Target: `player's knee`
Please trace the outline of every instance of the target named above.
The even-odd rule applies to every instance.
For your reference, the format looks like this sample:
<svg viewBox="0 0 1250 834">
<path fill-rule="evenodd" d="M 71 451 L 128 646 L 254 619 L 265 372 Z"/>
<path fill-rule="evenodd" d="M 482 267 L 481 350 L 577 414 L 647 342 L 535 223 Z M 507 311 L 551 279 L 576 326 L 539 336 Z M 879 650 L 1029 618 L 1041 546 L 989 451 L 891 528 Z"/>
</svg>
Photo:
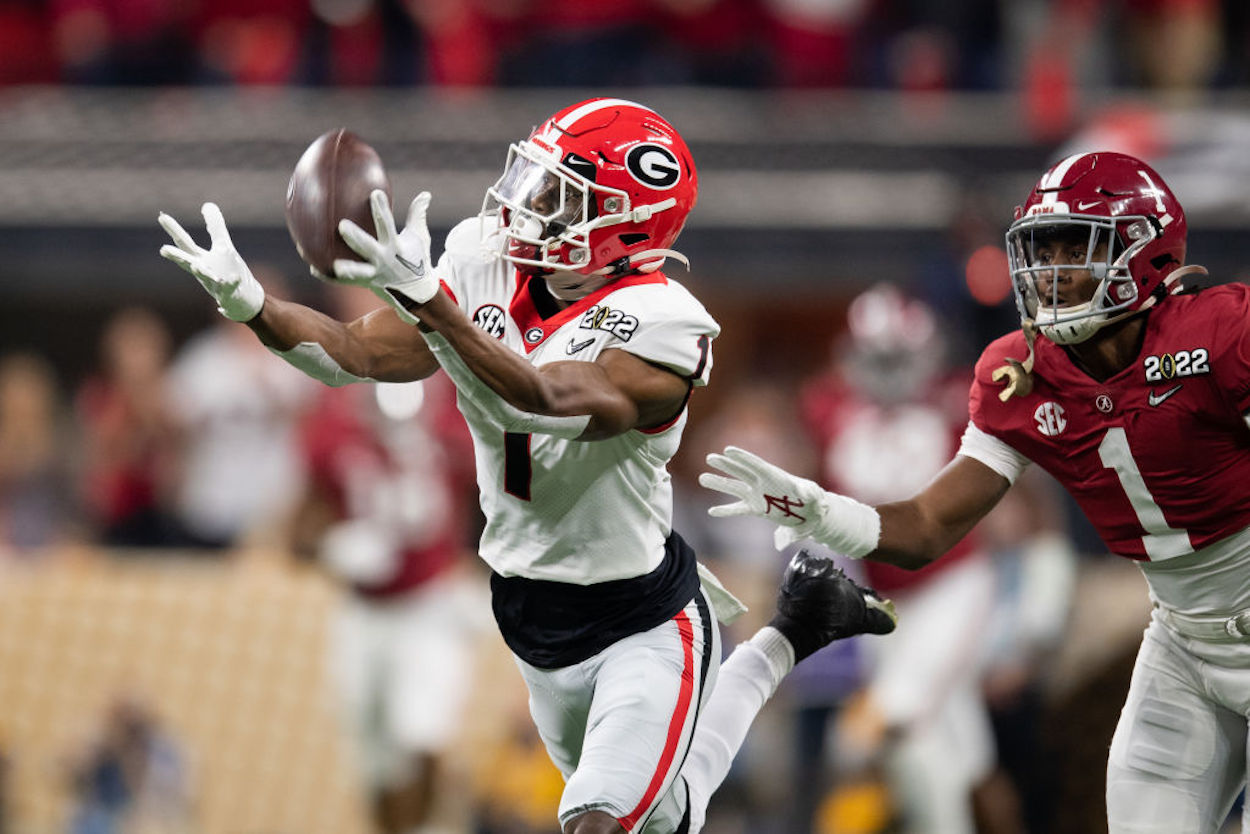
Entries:
<svg viewBox="0 0 1250 834">
<path fill-rule="evenodd" d="M 1203 827 L 1202 814 L 1198 801 L 1183 787 L 1155 780 L 1140 780 L 1121 774 L 1118 778 L 1110 773 L 1106 796 L 1109 834 L 1171 834 L 1175 832 L 1208 830 Z"/>
<path fill-rule="evenodd" d="M 604 811 L 592 810 L 579 814 L 568 821 L 564 827 L 564 834 L 622 834 L 625 830 L 621 824 L 612 816 Z"/>
</svg>

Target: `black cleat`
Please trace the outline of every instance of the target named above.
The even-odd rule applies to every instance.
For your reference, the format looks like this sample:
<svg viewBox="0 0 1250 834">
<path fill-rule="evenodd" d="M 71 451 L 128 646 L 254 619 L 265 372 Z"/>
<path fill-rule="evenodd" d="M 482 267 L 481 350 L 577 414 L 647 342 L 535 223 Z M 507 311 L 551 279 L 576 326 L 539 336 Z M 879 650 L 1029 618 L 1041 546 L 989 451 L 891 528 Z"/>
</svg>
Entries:
<svg viewBox="0 0 1250 834">
<path fill-rule="evenodd" d="M 783 576 L 777 600 L 777 612 L 769 624 L 780 631 L 793 646 L 797 662 L 833 641 L 863 633 L 886 634 L 894 630 L 897 618 L 892 603 L 879 597 L 874 590 L 861 587 L 836 567 L 831 559 L 801 549 L 792 559 Z"/>
</svg>

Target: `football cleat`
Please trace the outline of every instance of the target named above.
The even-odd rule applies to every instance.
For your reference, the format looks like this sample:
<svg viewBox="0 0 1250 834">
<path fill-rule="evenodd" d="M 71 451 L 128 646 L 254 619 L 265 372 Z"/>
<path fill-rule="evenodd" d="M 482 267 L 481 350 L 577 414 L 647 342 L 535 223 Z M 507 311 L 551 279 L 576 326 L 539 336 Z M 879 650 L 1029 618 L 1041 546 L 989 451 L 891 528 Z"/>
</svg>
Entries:
<svg viewBox="0 0 1250 834">
<path fill-rule="evenodd" d="M 860 586 L 848 577 L 827 557 L 800 550 L 792 559 L 783 576 L 777 600 L 777 613 L 769 624 L 780 631 L 794 647 L 796 663 L 833 641 L 860 634 L 886 634 L 894 630 L 897 620 L 892 602 L 880 598 L 875 591 Z"/>
</svg>

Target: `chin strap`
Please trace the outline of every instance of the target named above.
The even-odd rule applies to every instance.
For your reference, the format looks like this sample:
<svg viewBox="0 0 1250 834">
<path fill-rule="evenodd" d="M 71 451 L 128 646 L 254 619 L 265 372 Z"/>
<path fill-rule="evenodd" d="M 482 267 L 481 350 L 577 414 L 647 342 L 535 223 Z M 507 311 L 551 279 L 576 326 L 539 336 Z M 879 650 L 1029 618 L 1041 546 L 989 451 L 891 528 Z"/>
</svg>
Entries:
<svg viewBox="0 0 1250 834">
<path fill-rule="evenodd" d="M 1015 396 L 1025 397 L 1033 390 L 1032 371 L 1035 359 L 1035 341 L 1039 331 L 1034 319 L 1024 319 L 1022 326 L 1028 350 L 1024 361 L 1008 358 L 1005 364 L 995 369 L 990 376 L 994 382 L 1005 381 L 1005 387 L 999 394 L 1000 401 L 1005 402 Z M 1099 329 L 1139 314 L 1155 306 L 1160 298 L 1166 295 L 1180 293 L 1183 289 L 1180 278 L 1193 275 L 1208 275 L 1208 270 L 1200 265 L 1189 265 L 1172 270 L 1160 286 L 1166 289 L 1162 295 L 1151 295 L 1136 309 L 1108 318 Z"/>
<path fill-rule="evenodd" d="M 651 249 L 642 251 L 616 261 L 592 273 L 596 275 L 618 275 L 633 272 L 646 273 L 658 270 L 663 264 L 665 258 L 671 258 L 681 263 L 689 272 L 690 266 L 688 258 L 678 251 L 670 249 Z M 654 259 L 653 262 L 639 266 L 634 266 L 635 262 L 644 259 Z"/>
<path fill-rule="evenodd" d="M 1179 268 L 1170 273 L 1164 280 L 1163 284 L 1167 287 L 1169 294 L 1176 294 L 1182 291 L 1183 288 L 1180 283 L 1181 278 L 1192 275 L 1199 275 L 1206 276 L 1209 274 L 1207 269 L 1203 266 L 1199 265 L 1187 265 Z"/>
<path fill-rule="evenodd" d="M 631 255 L 631 262 L 658 256 L 662 259 L 657 260 L 652 264 L 647 264 L 636 268 L 640 272 L 650 272 L 659 269 L 663 264 L 663 258 L 671 258 L 679 262 L 689 271 L 690 265 L 688 258 L 678 251 L 670 249 L 652 249 Z"/>
</svg>

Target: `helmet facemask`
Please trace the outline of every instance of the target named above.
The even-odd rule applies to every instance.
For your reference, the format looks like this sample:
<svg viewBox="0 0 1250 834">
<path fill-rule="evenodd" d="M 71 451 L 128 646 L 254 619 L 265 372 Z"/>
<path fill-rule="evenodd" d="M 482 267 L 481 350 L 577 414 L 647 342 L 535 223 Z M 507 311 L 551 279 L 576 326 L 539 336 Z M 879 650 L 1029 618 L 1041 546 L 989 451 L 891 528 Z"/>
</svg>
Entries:
<svg viewBox="0 0 1250 834">
<path fill-rule="evenodd" d="M 666 256 L 685 261 L 683 256 L 666 248 L 634 251 L 604 265 L 602 229 L 620 224 L 641 224 L 660 212 L 674 208 L 678 202 L 671 197 L 645 205 L 633 206 L 630 192 L 595 182 L 596 164 L 569 153 L 563 161 L 530 139 L 510 146 L 504 174 L 487 192 L 482 209 L 484 240 L 492 233 L 502 234 L 508 241 L 502 252 L 493 253 L 527 272 L 541 274 L 554 296 L 565 301 L 578 300 L 623 273 L 649 271 L 660 268 Z"/>
<path fill-rule="evenodd" d="M 1104 217 L 1089 215 L 1060 215 L 1039 213 L 1015 221 L 1007 234 L 1007 248 L 1017 306 L 1023 320 L 1035 323 L 1039 331 L 1052 342 L 1064 345 L 1085 342 L 1119 313 L 1128 309 L 1138 300 L 1138 291 L 1129 266 L 1132 260 L 1156 235 L 1150 220 L 1144 216 Z M 1092 295 L 1084 301 L 1076 302 L 1062 298 L 1062 291 L 1076 272 L 1085 272 L 1094 283 Z M 1079 257 L 1059 263 L 1055 258 L 1064 251 L 1076 251 Z"/>
</svg>

